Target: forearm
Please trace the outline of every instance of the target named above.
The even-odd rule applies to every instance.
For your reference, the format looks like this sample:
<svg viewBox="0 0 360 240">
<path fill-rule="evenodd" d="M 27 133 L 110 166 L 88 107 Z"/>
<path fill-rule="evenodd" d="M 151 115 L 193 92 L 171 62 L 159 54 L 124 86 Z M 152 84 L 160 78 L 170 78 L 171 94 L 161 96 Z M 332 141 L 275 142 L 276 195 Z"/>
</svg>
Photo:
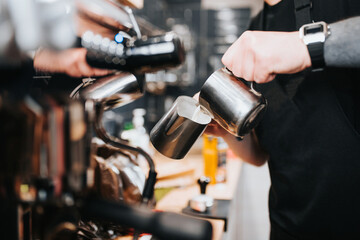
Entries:
<svg viewBox="0 0 360 240">
<path fill-rule="evenodd" d="M 351 18 L 331 24 L 330 26 L 331 36 L 326 40 L 324 50 L 324 55 L 326 66 L 333 67 L 360 67 L 360 16 Z"/>
<path fill-rule="evenodd" d="M 260 166 L 264 164 L 268 159 L 268 154 L 264 152 L 264 151 L 260 146 L 257 138 L 254 131 L 253 131 L 249 134 L 245 135 L 244 139 L 242 141 L 238 141 L 234 136 L 229 133 L 226 134 L 222 136 L 229 146 L 229 147 L 233 152 L 236 156 L 237 156 L 242 160 L 248 163 L 256 166 Z"/>
</svg>

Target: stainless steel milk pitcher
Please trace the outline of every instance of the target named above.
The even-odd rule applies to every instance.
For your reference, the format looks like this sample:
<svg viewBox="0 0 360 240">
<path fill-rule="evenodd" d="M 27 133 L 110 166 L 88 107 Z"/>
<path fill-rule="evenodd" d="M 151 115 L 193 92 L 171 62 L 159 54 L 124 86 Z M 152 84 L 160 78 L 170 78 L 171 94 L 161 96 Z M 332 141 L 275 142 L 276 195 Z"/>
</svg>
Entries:
<svg viewBox="0 0 360 240">
<path fill-rule="evenodd" d="M 258 92 L 254 90 L 252 82 L 250 88 L 241 80 L 236 77 L 226 68 L 221 68 L 213 73 L 205 82 L 201 89 L 199 97 L 199 103 L 211 113 L 214 120 L 230 133 L 238 137 L 242 137 L 255 127 L 264 113 L 267 105 L 266 99 Z"/>
</svg>

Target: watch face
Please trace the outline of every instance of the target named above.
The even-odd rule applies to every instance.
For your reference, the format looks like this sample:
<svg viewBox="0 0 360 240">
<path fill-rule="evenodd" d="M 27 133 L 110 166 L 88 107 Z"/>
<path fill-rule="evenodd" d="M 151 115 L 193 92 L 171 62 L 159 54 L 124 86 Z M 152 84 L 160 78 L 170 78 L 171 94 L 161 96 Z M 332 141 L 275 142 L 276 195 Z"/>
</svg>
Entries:
<svg viewBox="0 0 360 240">
<path fill-rule="evenodd" d="M 317 25 L 312 25 L 307 27 L 304 29 L 304 33 L 305 35 L 307 34 L 311 34 L 321 32 L 325 31 L 324 30 L 324 26 L 321 24 L 315 24 Z"/>
<path fill-rule="evenodd" d="M 325 42 L 326 37 L 330 34 L 327 24 L 325 22 L 319 21 L 321 22 L 317 22 L 303 25 L 299 30 L 299 37 L 303 40 L 306 45 L 313 43 L 320 42 Z"/>
</svg>

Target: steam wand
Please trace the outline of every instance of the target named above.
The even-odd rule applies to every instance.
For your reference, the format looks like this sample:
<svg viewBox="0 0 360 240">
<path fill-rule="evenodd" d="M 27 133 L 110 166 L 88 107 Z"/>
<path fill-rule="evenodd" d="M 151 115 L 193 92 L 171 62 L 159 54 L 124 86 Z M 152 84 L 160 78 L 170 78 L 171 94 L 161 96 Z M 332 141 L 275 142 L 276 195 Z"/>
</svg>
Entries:
<svg viewBox="0 0 360 240">
<path fill-rule="evenodd" d="M 113 136 L 108 135 L 101 122 L 102 117 L 104 112 L 104 104 L 100 102 L 101 103 L 96 103 L 95 108 L 96 113 L 95 126 L 95 130 L 98 137 L 102 139 L 106 143 L 111 145 L 114 147 L 124 149 L 130 151 L 135 152 L 145 157 L 148 163 L 149 167 L 149 171 L 147 180 L 146 180 L 142 196 L 142 203 L 147 205 L 150 199 L 152 199 L 154 192 L 154 186 L 156 182 L 156 178 L 157 174 L 154 163 L 151 157 L 142 149 L 138 147 L 133 147 L 128 145 L 123 141 Z"/>
</svg>

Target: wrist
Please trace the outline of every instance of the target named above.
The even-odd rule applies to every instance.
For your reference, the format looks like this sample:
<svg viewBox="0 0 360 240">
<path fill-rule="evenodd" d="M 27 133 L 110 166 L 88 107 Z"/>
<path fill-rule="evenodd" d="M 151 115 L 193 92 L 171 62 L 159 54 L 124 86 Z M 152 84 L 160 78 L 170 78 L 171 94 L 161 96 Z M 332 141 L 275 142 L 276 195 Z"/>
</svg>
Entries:
<svg viewBox="0 0 360 240">
<path fill-rule="evenodd" d="M 34 58 L 34 67 L 36 71 L 48 73 L 49 72 L 57 72 L 58 67 L 61 66 L 57 57 L 56 56 L 54 51 L 49 49 L 43 48 L 39 48 L 36 52 Z"/>
<path fill-rule="evenodd" d="M 302 39 L 299 38 L 299 32 L 297 31 L 298 32 L 294 32 L 294 37 L 298 43 L 299 47 L 299 53 L 301 57 L 303 63 L 303 67 L 302 69 L 310 68 L 312 65 L 311 59 L 307 46 Z"/>
</svg>

